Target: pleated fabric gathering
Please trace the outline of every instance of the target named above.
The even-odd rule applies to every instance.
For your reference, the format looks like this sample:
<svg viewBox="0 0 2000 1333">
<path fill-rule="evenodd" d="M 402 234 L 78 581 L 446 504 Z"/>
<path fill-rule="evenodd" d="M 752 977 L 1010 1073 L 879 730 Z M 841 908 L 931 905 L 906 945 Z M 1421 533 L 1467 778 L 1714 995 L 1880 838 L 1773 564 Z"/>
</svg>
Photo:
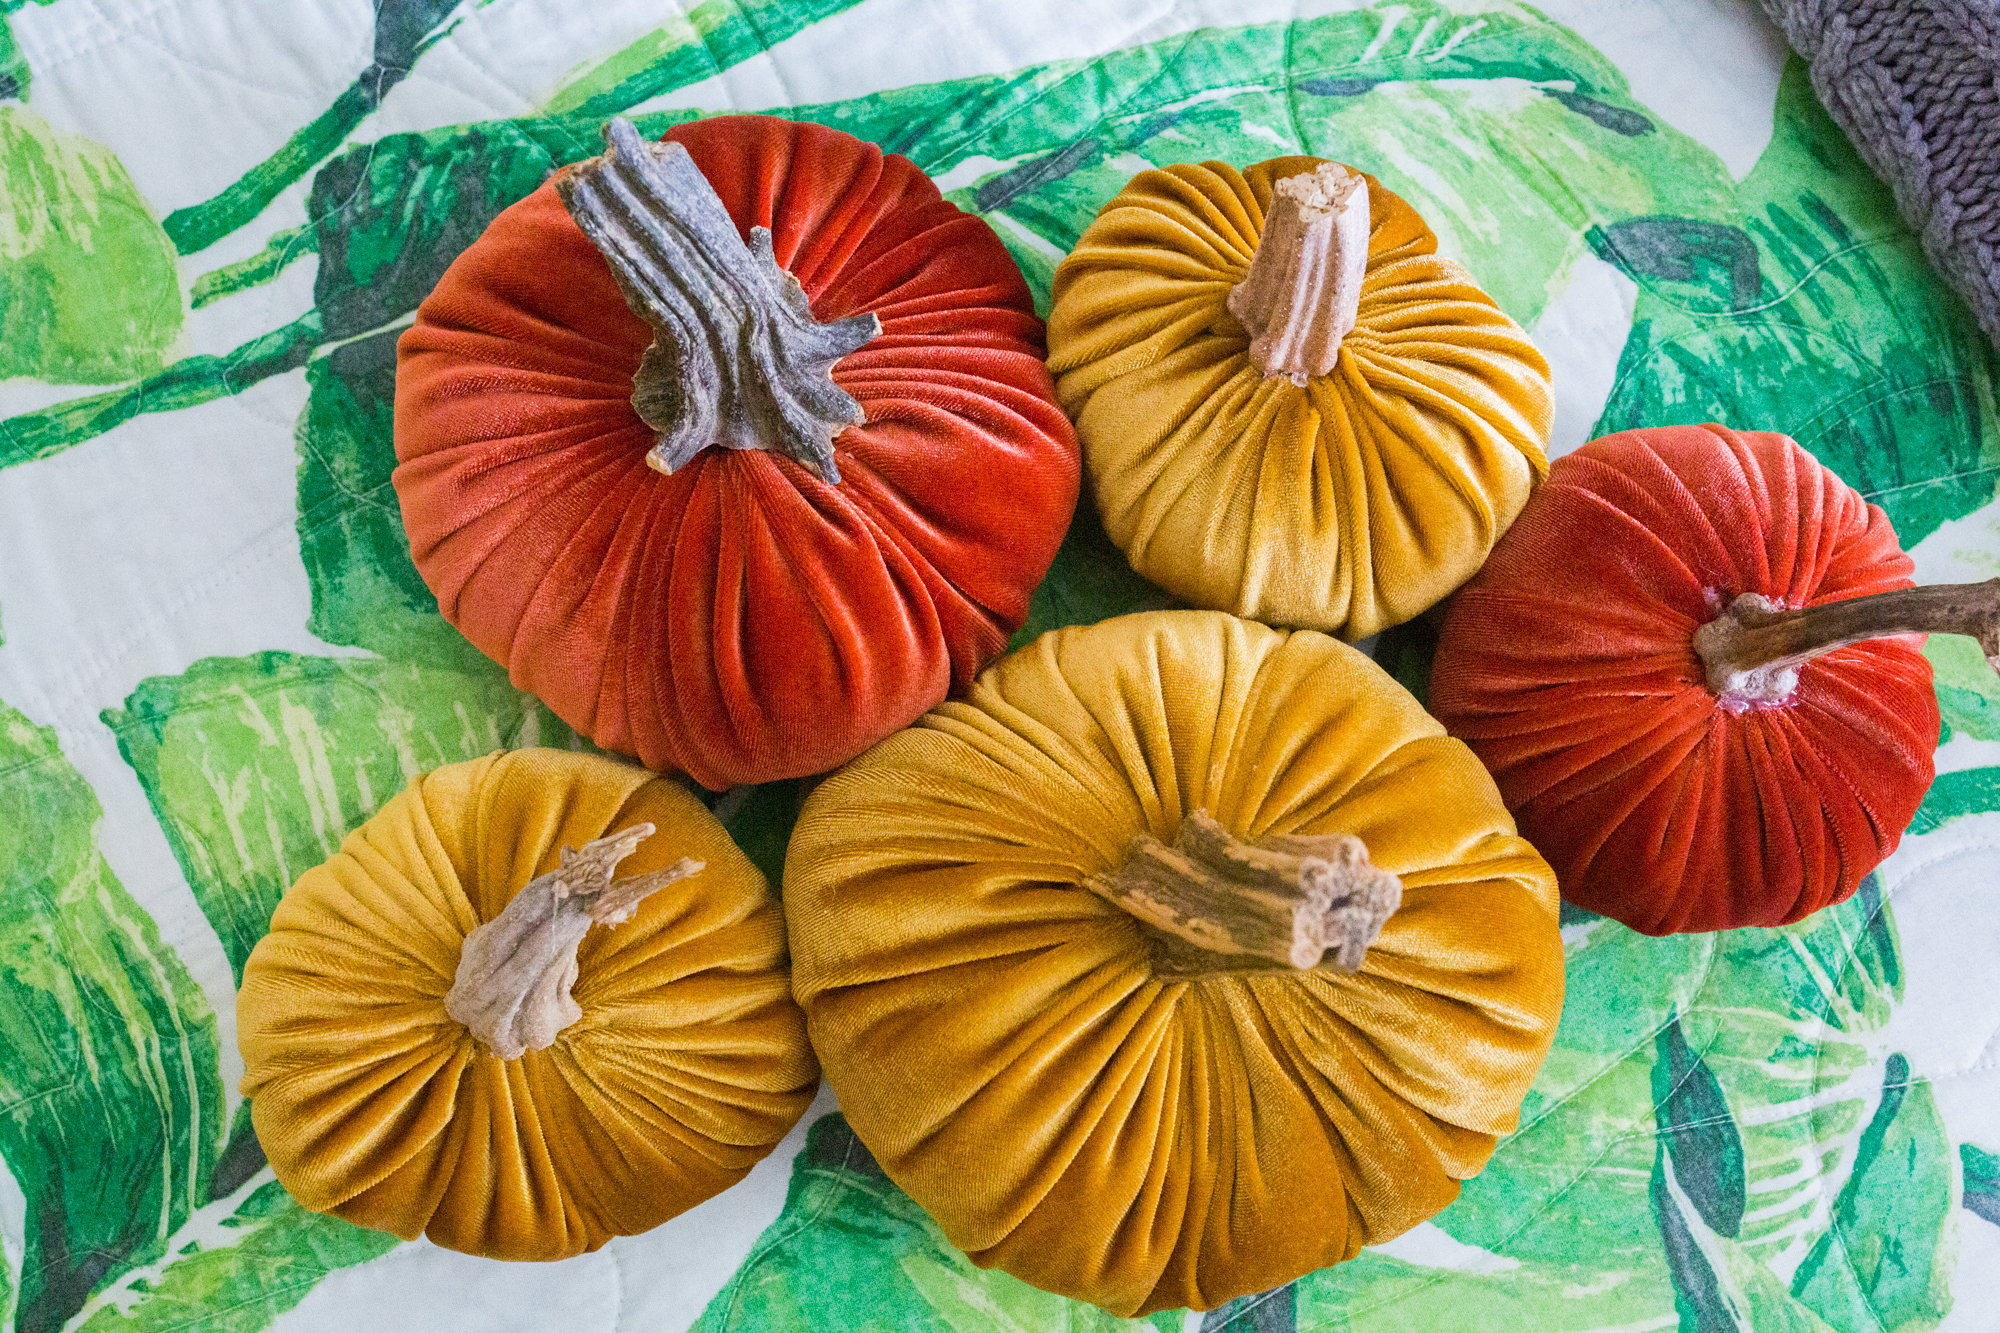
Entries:
<svg viewBox="0 0 2000 1333">
<path fill-rule="evenodd" d="M 1786 436 L 1706 425 L 1633 430 L 1604 437 L 1557 461 L 1547 485 L 1448 610 L 1432 674 L 1429 704 L 1451 733 L 1466 740 L 1487 764 L 1526 836 L 1551 860 L 1566 898 L 1650 935 L 1789 923 L 1853 894 L 1863 876 L 1895 849 L 1931 782 L 1940 718 L 1921 635 L 1868 640 L 1805 663 L 1790 702 L 1733 713 L 1710 692 L 1692 634 L 1740 593 L 1754 592 L 1795 608 L 1911 586 L 1912 567 L 1887 517 Z"/>
<path fill-rule="evenodd" d="M 490 1259 L 556 1260 L 650 1229 L 740 1180 L 801 1117 L 816 1088 L 818 1070 L 788 986 L 783 920 L 768 884 L 708 812 L 676 783 L 597 756 L 533 750 L 489 756 L 421 776 L 345 839 L 338 854 L 299 877 L 247 962 L 238 999 L 238 1036 L 256 1133 L 281 1183 L 305 1208 Z M 548 1048 L 502 1061 L 444 1011 L 465 935 L 496 916 L 529 880 L 556 867 L 561 849 L 643 822 L 658 828 L 618 869 L 629 877 L 692 855 L 705 870 L 650 896 L 618 927 L 592 926 L 578 953 L 574 996 L 584 1014 Z"/>
<path fill-rule="evenodd" d="M 1368 176 L 1369 250 L 1356 327 L 1342 342 L 1335 369 L 1298 387 L 1284 376 L 1266 378 L 1248 358 L 1249 339 L 1225 301 L 1248 271 L 1277 181 L 1323 166 L 1323 159 L 1289 156 L 1239 171 L 1219 161 L 1144 171 L 1107 204 L 1057 271 L 1048 335 L 1059 400 L 1077 423 L 1093 495 L 1107 530 L 1137 571 L 1184 599 L 1269 623 L 1320 629 L 1355 641 L 1434 606 L 1475 571 L 1544 472 L 1553 407 L 1546 359 L 1459 264 L 1436 255 L 1436 238 L 1409 204 Z"/>
<path fill-rule="evenodd" d="M 449 268 L 398 345 L 395 484 L 416 565 L 450 622 L 577 730 L 656 769 L 684 771 L 711 788 L 825 771 L 913 719 L 1003 648 L 1066 532 L 1080 484 L 1079 449 L 1043 362 L 1043 329 L 1017 267 L 986 223 L 959 210 L 908 160 L 827 128 L 753 115 L 691 121 L 664 136 L 685 146 L 742 231 L 769 226 L 776 260 L 801 282 L 820 321 L 874 311 L 883 334 L 836 365 L 832 377 L 867 413 L 835 441 L 841 483 L 829 486 L 789 458 L 761 450 L 706 449 L 669 477 L 645 465 L 655 436 L 632 408 L 633 376 L 653 331 L 627 307 L 608 266 L 570 218 L 551 183 L 508 209 Z"/>
<path fill-rule="evenodd" d="M 1219 613 L 1155 612 L 1049 633 L 985 671 L 964 700 L 946 703 L 826 781 L 807 802 L 788 854 L 785 885 L 798 1001 L 848 1121 L 889 1173 L 976 1262 L 1124 1314 L 1183 1306 L 1205 1309 L 1353 1256 L 1438 1212 L 1511 1128 L 1559 1017 L 1564 978 L 1552 873 L 1519 836 L 1479 762 L 1366 657 L 1320 633 L 1282 633 Z M 1119 864 L 1141 830 L 1167 840 L 1194 809 L 1206 809 L 1237 837 L 1350 831 L 1405 884 L 1404 900 L 1355 976 L 1319 971 L 1158 979 L 1140 926 L 1081 885 Z"/>
</svg>

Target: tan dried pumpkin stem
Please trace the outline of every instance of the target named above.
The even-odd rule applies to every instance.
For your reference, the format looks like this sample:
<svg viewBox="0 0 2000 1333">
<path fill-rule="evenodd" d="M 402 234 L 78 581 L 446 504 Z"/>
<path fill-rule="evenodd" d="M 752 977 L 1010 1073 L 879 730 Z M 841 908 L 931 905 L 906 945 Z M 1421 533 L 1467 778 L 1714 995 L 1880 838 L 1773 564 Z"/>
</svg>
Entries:
<svg viewBox="0 0 2000 1333">
<path fill-rule="evenodd" d="M 1716 618 L 1696 629 L 1692 643 L 1704 666 L 1710 690 L 1726 705 L 1739 708 L 1784 703 L 1797 688 L 1802 663 L 1839 648 L 1878 637 L 1914 633 L 1950 633 L 1974 636 L 1996 672 L 2000 672 L 2000 577 L 1983 583 L 1913 587 L 1792 610 L 1754 592 L 1737 596 Z"/>
<path fill-rule="evenodd" d="M 1327 163 L 1315 170 L 1278 181 L 1246 279 L 1231 290 L 1226 304 L 1252 337 L 1249 358 L 1266 376 L 1285 375 L 1302 388 L 1308 377 L 1327 374 L 1335 365 L 1341 341 L 1355 327 L 1367 257 L 1369 229 L 1368 193 L 1365 179 L 1336 163 Z"/>
<path fill-rule="evenodd" d="M 495 919 L 476 928 L 465 937 L 453 986 L 445 998 L 445 1011 L 500 1058 L 511 1060 L 530 1050 L 544 1049 L 583 1014 L 571 993 L 578 974 L 577 950 L 592 924 L 615 925 L 629 918 L 643 899 L 666 885 L 700 872 L 705 863 L 685 857 L 668 868 L 613 881 L 612 869 L 655 831 L 651 823 L 642 823 L 585 844 L 581 849 L 561 848 L 558 868 L 528 882 Z"/>
<path fill-rule="evenodd" d="M 821 324 L 813 315 L 800 282 L 776 263 L 768 228 L 754 227 L 747 247 L 718 196 L 681 145 L 648 141 L 622 116 L 606 126 L 607 152 L 557 176 L 557 190 L 574 221 L 605 257 L 631 309 L 655 329 L 635 376 L 633 407 L 659 436 L 646 461 L 668 474 L 708 447 L 776 450 L 802 463 L 831 485 L 839 481 L 832 440 L 846 427 L 864 420 L 859 402 L 831 381 L 832 365 L 878 336 L 882 325 L 872 312 Z"/>
<path fill-rule="evenodd" d="M 1206 812 L 1198 810 L 1184 818 L 1171 847 L 1146 833 L 1134 838 L 1125 861 L 1117 870 L 1089 878 L 1086 887 L 1152 928 L 1157 975 L 1189 976 L 1218 971 L 1327 968 L 1350 973 L 1360 968 L 1366 952 L 1402 899 L 1398 877 L 1371 864 L 1363 841 L 1349 834 L 1308 837 L 1274 836 L 1251 845 L 1234 837 Z"/>
</svg>

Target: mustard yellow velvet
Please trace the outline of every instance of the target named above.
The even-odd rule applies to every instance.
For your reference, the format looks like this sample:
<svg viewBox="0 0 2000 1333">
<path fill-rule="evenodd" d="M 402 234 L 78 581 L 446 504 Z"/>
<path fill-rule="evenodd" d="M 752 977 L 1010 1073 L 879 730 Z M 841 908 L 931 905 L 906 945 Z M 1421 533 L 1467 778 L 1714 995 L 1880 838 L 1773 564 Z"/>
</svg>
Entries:
<svg viewBox="0 0 2000 1333">
<path fill-rule="evenodd" d="M 1319 167 L 1323 159 L 1290 156 L 1238 171 L 1219 161 L 1144 171 L 1107 204 L 1057 271 L 1047 340 L 1060 401 L 1079 427 L 1090 484 L 1106 528 L 1138 572 L 1186 600 L 1272 623 L 1320 629 L 1354 640 L 1410 618 L 1435 604 L 1475 572 L 1548 468 L 1544 450 L 1553 417 L 1548 363 L 1458 263 L 1435 255 L 1436 239 L 1410 205 L 1369 177 L 1370 249 L 1356 328 L 1343 340 L 1335 369 L 1299 388 L 1283 377 L 1266 379 L 1247 358 L 1249 339 L 1224 302 L 1248 269 L 1276 181 Z"/>
<path fill-rule="evenodd" d="M 713 817 L 679 785 L 625 764 L 564 752 L 534 749 L 457 764 L 420 777 L 347 837 L 338 853 L 293 884 L 247 963 L 238 999 L 239 1041 L 256 1132 L 281 1182 L 303 1205 L 362 1225 L 492 1258 L 553 1260 L 596 1249 L 615 1235 L 641 1233 L 738 1181 L 804 1113 L 818 1072 L 788 987 L 782 917 L 766 882 Z M 579 950 L 575 997 L 584 1015 L 547 1049 L 502 1062 L 443 1010 L 465 934 L 497 914 L 530 878 L 556 867 L 559 845 L 573 846 L 641 821 L 659 830 L 618 868 L 622 877 L 666 866 L 685 854 L 707 862 L 704 872 L 654 893 L 625 924 L 592 927 Z"/>
<path fill-rule="evenodd" d="M 796 990 L 822 1063 L 852 1126 L 888 1171 L 977 1262 L 1126 1314 L 1185 1305 L 1203 1309 L 1350 1257 L 1438 1212 L 1508 1131 L 1554 1033 L 1564 985 L 1554 875 L 1515 828 L 1483 766 L 1366 656 L 1319 632 L 1284 633 L 1214 612 L 1172 610 L 1052 632 L 984 671 L 964 701 L 945 703 L 828 779 L 807 802 L 789 851 L 784 881 Z M 1404 902 L 1353 977 L 1317 971 L 1156 980 L 1139 926 L 1080 884 L 1119 863 L 1140 830 L 1169 840 L 1184 814 L 1204 807 L 1239 837 L 1351 831 L 1405 884 Z"/>
</svg>

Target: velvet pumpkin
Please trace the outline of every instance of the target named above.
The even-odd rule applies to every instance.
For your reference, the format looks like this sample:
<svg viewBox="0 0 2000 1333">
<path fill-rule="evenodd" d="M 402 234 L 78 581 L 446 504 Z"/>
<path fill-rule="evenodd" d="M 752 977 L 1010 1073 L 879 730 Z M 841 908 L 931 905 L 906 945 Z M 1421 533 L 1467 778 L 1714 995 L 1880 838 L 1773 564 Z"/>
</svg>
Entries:
<svg viewBox="0 0 2000 1333">
<path fill-rule="evenodd" d="M 1373 178 L 1315 158 L 1284 157 L 1239 170 L 1218 161 L 1142 172 L 1105 206 L 1057 271 L 1048 337 L 1060 401 L 1077 423 L 1092 492 L 1108 532 L 1140 573 L 1190 602 L 1277 624 L 1316 628 L 1357 640 L 1423 612 L 1472 575 L 1542 475 L 1553 410 L 1546 359 L 1458 264 L 1437 254 L 1437 239 L 1412 207 Z"/>
<path fill-rule="evenodd" d="M 1556 461 L 1550 478 L 1478 574 L 1450 603 L 1434 663 L 1429 704 L 1453 735 L 1466 739 L 1490 769 L 1524 833 L 1554 865 L 1565 898 L 1651 935 L 1788 923 L 1852 894 L 1863 876 L 1894 850 L 1931 782 L 1940 719 L 1920 634 L 1877 638 L 1778 663 L 1745 689 L 1714 678 L 1702 636 L 1730 626 L 1738 603 L 1804 624 L 1803 612 L 1909 587 L 1912 567 L 1887 518 L 1787 436 L 1707 425 L 1631 430 L 1598 439 Z"/>
<path fill-rule="evenodd" d="M 554 1260 L 597 1249 L 613 1236 L 641 1233 L 738 1181 L 796 1122 L 814 1094 L 818 1070 L 788 988 L 783 923 L 770 887 L 710 814 L 678 784 L 622 763 L 568 752 L 535 750 L 489 756 L 419 776 L 289 889 L 245 966 L 236 1014 L 254 1127 L 278 1178 L 302 1205 L 358 1224 L 489 1258 Z M 609 864 L 629 855 L 627 878 L 611 881 Z"/>
<path fill-rule="evenodd" d="M 1214 612 L 1170 610 L 1051 632 L 986 669 L 963 700 L 947 702 L 826 780 L 806 802 L 787 855 L 785 889 L 797 999 L 849 1123 L 887 1171 L 976 1262 L 1124 1314 L 1182 1306 L 1205 1308 L 1291 1280 L 1400 1233 L 1443 1208 L 1507 1133 L 1554 1033 L 1564 985 L 1553 875 L 1515 829 L 1479 762 L 1366 656 L 1319 632 L 1281 632 Z M 1225 847 L 1223 878 L 1242 888 L 1244 866 L 1347 836 L 1401 885 L 1401 906 L 1337 966 L 1267 960 L 1169 932 L 1108 893 L 1146 857 L 1176 865 L 1202 826 Z M 1182 918 L 1222 916 L 1213 902 L 1183 905 Z"/>
<path fill-rule="evenodd" d="M 610 263 L 564 204 L 586 171 L 570 170 L 501 214 L 449 268 L 398 345 L 395 484 L 416 565 L 449 620 L 566 721 L 601 744 L 715 788 L 825 770 L 910 721 L 1002 649 L 1066 531 L 1079 484 L 1078 449 L 1042 361 L 1042 327 L 1017 268 L 987 224 L 951 206 L 912 163 L 835 130 L 758 115 L 684 123 L 668 132 L 713 193 L 689 203 L 695 222 L 717 217 L 736 256 L 723 266 L 730 288 L 698 291 L 724 323 L 648 323 L 627 301 L 647 284 Z M 757 396 L 790 371 L 772 363 L 770 329 L 727 323 L 764 303 L 805 343 L 865 325 L 819 360 L 794 395 L 820 406 L 821 437 L 794 457 L 775 446 L 797 403 L 762 399 L 719 417 L 701 401 L 702 385 Z M 660 281 L 708 270 L 678 252 L 654 269 Z M 585 166 L 630 165 L 645 154 L 631 147 Z"/>
</svg>

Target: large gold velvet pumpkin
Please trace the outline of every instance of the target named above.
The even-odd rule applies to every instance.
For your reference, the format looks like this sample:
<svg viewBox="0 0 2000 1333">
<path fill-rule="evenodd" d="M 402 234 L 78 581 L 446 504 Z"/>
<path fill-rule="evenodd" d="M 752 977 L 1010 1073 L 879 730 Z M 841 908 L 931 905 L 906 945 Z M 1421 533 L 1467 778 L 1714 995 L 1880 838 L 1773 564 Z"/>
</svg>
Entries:
<svg viewBox="0 0 2000 1333">
<path fill-rule="evenodd" d="M 1078 427 L 1091 489 L 1108 532 L 1141 574 L 1188 601 L 1271 623 L 1316 628 L 1356 640 L 1421 613 L 1469 578 L 1521 508 L 1542 473 L 1553 410 L 1546 359 L 1459 264 L 1436 254 L 1436 238 L 1412 207 L 1373 178 L 1354 173 L 1365 184 L 1364 257 L 1351 331 L 1333 331 L 1324 372 L 1268 373 L 1231 299 L 1250 274 L 1279 182 L 1329 170 L 1323 159 L 1288 156 L 1239 171 L 1220 161 L 1143 171 L 1106 205 L 1057 272 L 1047 338 L 1059 399 Z M 1312 299 L 1301 318 L 1318 319 L 1334 298 Z"/>
<path fill-rule="evenodd" d="M 812 1098 L 818 1071 L 788 989 L 782 918 L 765 879 L 705 808 L 678 784 L 625 764 L 567 752 L 535 750 L 489 756 L 422 775 L 346 838 L 339 853 L 294 883 L 247 963 L 238 999 L 239 1037 L 255 1129 L 280 1181 L 307 1208 L 469 1253 L 504 1259 L 560 1259 L 651 1228 L 739 1180 L 794 1124 Z M 694 858 L 703 868 L 649 895 L 618 925 L 575 924 L 572 1012 L 581 1011 L 547 1046 L 504 1059 L 447 1010 L 469 934 L 577 860 L 562 852 L 645 823 L 656 828 L 623 863 L 621 884 L 674 878 L 677 858 Z"/>
<path fill-rule="evenodd" d="M 1555 1030 L 1564 985 L 1554 875 L 1515 828 L 1480 762 L 1364 655 L 1319 632 L 1285 633 L 1215 612 L 1174 610 L 1052 632 L 983 671 L 964 700 L 945 703 L 825 781 L 806 803 L 787 856 L 785 892 L 797 994 L 816 1049 L 852 1127 L 888 1172 L 976 1262 L 1125 1314 L 1182 1306 L 1205 1308 L 1345 1259 L 1437 1213 L 1509 1130 Z M 1402 902 L 1351 976 L 1327 969 L 1190 967 L 1181 947 L 1084 886 L 1126 862 L 1137 834 L 1175 841 L 1201 810 L 1245 844 L 1352 833 L 1402 885 Z"/>
</svg>

